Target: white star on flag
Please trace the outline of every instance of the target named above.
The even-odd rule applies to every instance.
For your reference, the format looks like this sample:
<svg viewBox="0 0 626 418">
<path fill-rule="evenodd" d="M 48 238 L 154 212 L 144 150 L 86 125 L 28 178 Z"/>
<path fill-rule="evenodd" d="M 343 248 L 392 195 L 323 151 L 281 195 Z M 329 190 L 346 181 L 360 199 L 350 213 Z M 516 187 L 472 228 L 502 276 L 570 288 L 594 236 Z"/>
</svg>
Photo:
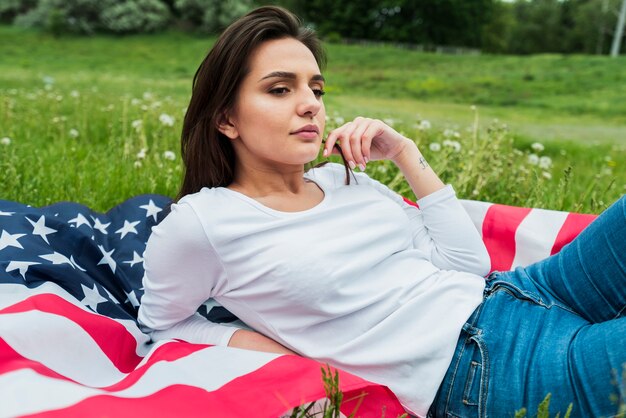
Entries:
<svg viewBox="0 0 626 418">
<path fill-rule="evenodd" d="M 130 267 L 133 267 L 135 264 L 144 262 L 144 258 L 139 255 L 135 250 L 133 253 L 133 259 L 128 261 L 123 261 L 123 263 L 130 264 Z"/>
<path fill-rule="evenodd" d="M 98 245 L 98 247 L 102 253 L 103 254 L 103 258 L 99 261 L 98 265 L 107 264 L 108 264 L 111 269 L 113 273 L 115 273 L 116 267 L 116 262 L 111 256 L 115 250 L 114 249 L 109 252 L 106 251 L 102 245 Z"/>
<path fill-rule="evenodd" d="M 23 278 L 25 281 L 25 275 L 29 267 L 29 266 L 33 265 L 42 264 L 37 262 L 17 261 L 10 261 L 6 269 L 6 273 L 14 270 L 18 270 L 20 274 Z"/>
<path fill-rule="evenodd" d="M 70 261 L 75 268 L 84 272 L 87 270 L 83 268 L 77 264 L 73 258 L 73 255 L 70 255 Z"/>
<path fill-rule="evenodd" d="M 140 221 L 130 222 L 129 223 L 126 219 L 124 222 L 124 226 L 115 232 L 116 233 L 120 233 L 121 235 L 120 239 L 122 239 L 129 233 L 139 234 L 135 227 L 137 225 L 141 222 Z"/>
<path fill-rule="evenodd" d="M 74 227 L 79 227 L 82 225 L 86 225 L 90 227 L 91 229 L 91 226 L 88 220 L 80 213 L 78 213 L 76 217 L 68 221 L 68 223 L 75 223 Z"/>
<path fill-rule="evenodd" d="M 108 234 L 108 231 L 105 229 L 111 224 L 110 222 L 105 224 L 101 223 L 101 221 L 97 218 L 92 216 L 92 218 L 94 221 L 93 229 L 97 229 L 98 230 L 102 233 L 104 234 Z"/>
<path fill-rule="evenodd" d="M 45 226 L 45 217 L 42 215 L 37 222 L 32 221 L 30 218 L 26 217 L 26 218 L 33 227 L 32 235 L 39 235 L 49 246 L 50 244 L 48 240 L 47 235 L 58 232 L 56 230 Z"/>
<path fill-rule="evenodd" d="M 81 284 L 81 287 L 85 296 L 85 298 L 81 300 L 81 303 L 91 308 L 95 312 L 97 312 L 97 305 L 100 303 L 107 302 L 107 300 L 98 292 L 96 283 L 94 284 L 93 289 L 91 289 Z"/>
<path fill-rule="evenodd" d="M 46 260 L 50 261 L 55 265 L 64 264 L 68 264 L 72 266 L 74 268 L 76 268 L 70 259 L 65 256 L 62 254 L 55 251 L 51 254 L 40 255 L 39 257 Z"/>
<path fill-rule="evenodd" d="M 125 301 L 125 303 L 130 302 L 134 308 L 138 307 L 140 304 L 138 300 L 134 290 L 132 290 L 132 291 L 128 293 L 126 291 L 127 298 Z"/>
<path fill-rule="evenodd" d="M 139 206 L 141 208 L 147 210 L 146 217 L 148 217 L 152 216 L 155 222 L 157 219 L 157 214 L 162 211 L 162 209 L 155 205 L 152 199 L 150 199 L 148 204 Z"/>
<path fill-rule="evenodd" d="M 11 216 L 16 213 L 14 212 L 5 212 L 0 210 L 0 216 Z"/>
<path fill-rule="evenodd" d="M 107 294 L 111 302 L 112 302 L 119 305 L 120 304 L 118 300 L 112 295 L 106 287 L 103 287 L 103 288 Z"/>
<path fill-rule="evenodd" d="M 4 230 L 0 236 L 0 250 L 10 246 L 18 248 L 23 249 L 22 245 L 17 240 L 26 235 L 27 234 L 11 234 Z"/>
</svg>

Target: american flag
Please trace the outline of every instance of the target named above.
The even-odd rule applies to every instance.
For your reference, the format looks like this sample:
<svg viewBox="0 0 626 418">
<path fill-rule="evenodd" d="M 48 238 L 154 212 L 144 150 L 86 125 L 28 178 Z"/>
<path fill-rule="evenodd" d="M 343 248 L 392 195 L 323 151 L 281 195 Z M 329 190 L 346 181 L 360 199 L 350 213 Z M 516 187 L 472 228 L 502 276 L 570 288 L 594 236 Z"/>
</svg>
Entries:
<svg viewBox="0 0 626 418">
<path fill-rule="evenodd" d="M 158 195 L 141 195 L 128 200 L 103 215 L 77 203 L 64 202 L 41 208 L 0 200 L 0 417 L 31 416 L 88 417 L 95 416 L 210 417 L 277 417 L 294 407 L 324 398 L 325 394 L 321 374 L 322 365 L 309 359 L 172 340 L 153 344 L 137 325 L 136 316 L 142 294 L 143 254 L 151 228 L 167 215 L 170 198 Z M 556 252 L 580 232 L 596 216 L 516 207 L 472 201 L 462 201 L 483 237 L 492 258 L 492 269 L 504 270 L 533 262 Z M 365 417 L 395 417 L 405 411 L 387 388 L 339 370 L 339 388 L 344 394 L 342 413 Z M 214 322 L 234 322 L 238 319 L 210 300 L 198 312 Z"/>
</svg>

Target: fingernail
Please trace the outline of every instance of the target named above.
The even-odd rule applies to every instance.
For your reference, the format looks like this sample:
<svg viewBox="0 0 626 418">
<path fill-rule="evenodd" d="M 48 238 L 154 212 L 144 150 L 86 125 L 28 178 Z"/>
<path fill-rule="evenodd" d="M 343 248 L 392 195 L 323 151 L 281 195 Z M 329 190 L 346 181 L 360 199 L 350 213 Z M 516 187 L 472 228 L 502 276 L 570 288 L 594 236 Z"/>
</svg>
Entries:
<svg viewBox="0 0 626 418">
<path fill-rule="evenodd" d="M 354 170 L 356 167 L 355 163 L 353 161 L 349 161 L 348 163 L 350 168 Z"/>
<path fill-rule="evenodd" d="M 325 158 L 328 154 L 328 151 L 329 150 L 325 149 L 323 151 L 323 155 Z"/>
<path fill-rule="evenodd" d="M 369 163 L 369 160 L 366 156 L 364 159 L 366 164 Z"/>
<path fill-rule="evenodd" d="M 363 164 L 359 164 L 359 167 L 361 171 L 365 171 L 365 165 Z"/>
</svg>

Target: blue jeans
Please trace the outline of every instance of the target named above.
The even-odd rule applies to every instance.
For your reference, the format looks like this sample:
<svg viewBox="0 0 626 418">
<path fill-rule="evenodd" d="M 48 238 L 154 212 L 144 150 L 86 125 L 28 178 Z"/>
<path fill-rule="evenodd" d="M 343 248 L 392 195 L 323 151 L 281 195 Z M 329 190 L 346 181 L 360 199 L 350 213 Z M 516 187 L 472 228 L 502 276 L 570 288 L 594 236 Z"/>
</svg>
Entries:
<svg viewBox="0 0 626 418">
<path fill-rule="evenodd" d="M 564 415 L 569 405 L 573 404 L 572 417 L 612 417 L 626 398 L 626 197 L 621 197 L 559 253 L 530 266 L 513 271 L 492 273 L 487 280 L 483 301 L 464 326 L 451 364 L 429 413 L 433 417 L 509 417 L 524 406 L 530 417 L 536 415 L 538 406 L 547 394 L 551 394 L 550 413 Z"/>
</svg>

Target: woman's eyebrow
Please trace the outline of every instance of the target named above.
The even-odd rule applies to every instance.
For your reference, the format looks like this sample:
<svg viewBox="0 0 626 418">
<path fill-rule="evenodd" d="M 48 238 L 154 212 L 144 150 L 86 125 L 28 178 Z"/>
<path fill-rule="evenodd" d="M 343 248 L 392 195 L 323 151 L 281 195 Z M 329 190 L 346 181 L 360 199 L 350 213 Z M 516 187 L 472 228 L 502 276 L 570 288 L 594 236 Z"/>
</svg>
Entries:
<svg viewBox="0 0 626 418">
<path fill-rule="evenodd" d="M 271 78 L 297 79 L 297 75 L 295 73 L 291 72 L 280 71 L 276 71 L 268 74 L 260 79 L 259 82 L 270 78 Z M 311 81 L 325 81 L 324 77 L 320 74 L 317 74 L 311 77 Z"/>
</svg>

